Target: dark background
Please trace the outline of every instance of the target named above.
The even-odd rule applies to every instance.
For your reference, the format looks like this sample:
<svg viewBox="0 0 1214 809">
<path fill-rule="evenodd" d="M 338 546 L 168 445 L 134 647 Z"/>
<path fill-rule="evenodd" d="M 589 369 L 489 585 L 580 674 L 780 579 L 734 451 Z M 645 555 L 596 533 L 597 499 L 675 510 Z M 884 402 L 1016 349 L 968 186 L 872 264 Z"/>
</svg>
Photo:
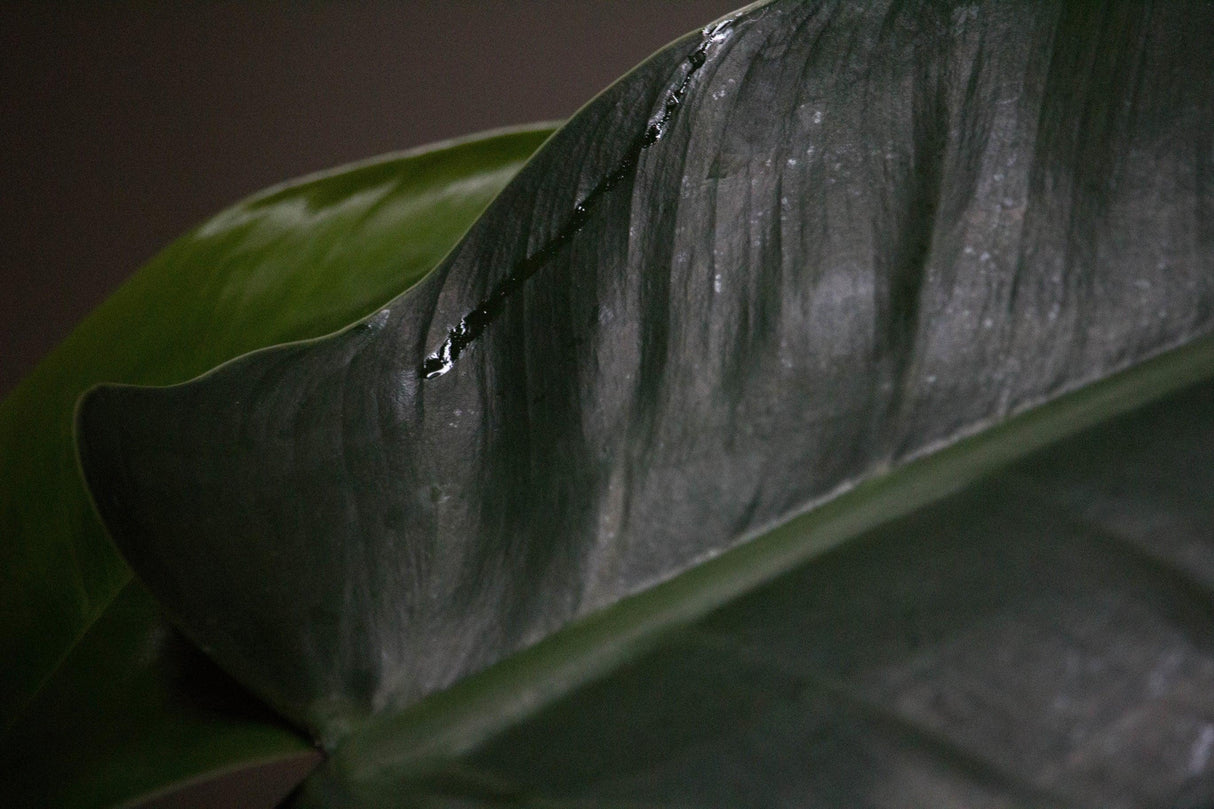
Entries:
<svg viewBox="0 0 1214 809">
<path fill-rule="evenodd" d="M 488 128 L 567 117 L 606 85 L 664 43 L 731 10 L 743 0 L 415 0 L 411 2 L 161 3 L 157 2 L 3 4 L 0 8 L 0 322 L 0 397 L 102 299 L 159 249 L 203 218 L 257 189 L 321 168 Z"/>
</svg>

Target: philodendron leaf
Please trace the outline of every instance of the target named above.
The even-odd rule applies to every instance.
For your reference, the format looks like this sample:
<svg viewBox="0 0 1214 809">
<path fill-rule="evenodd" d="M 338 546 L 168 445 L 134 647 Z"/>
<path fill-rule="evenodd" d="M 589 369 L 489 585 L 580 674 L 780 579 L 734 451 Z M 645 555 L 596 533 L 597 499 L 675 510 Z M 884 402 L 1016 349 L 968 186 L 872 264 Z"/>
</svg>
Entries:
<svg viewBox="0 0 1214 809">
<path fill-rule="evenodd" d="M 318 336 L 374 309 L 434 266 L 551 130 L 543 127 L 491 134 L 381 158 L 270 189 L 219 214 L 157 256 L 49 356 L 0 406 L 0 656 L 5 660 L 0 691 L 0 775 L 8 805 L 103 806 L 214 772 L 283 756 L 315 757 L 309 741 L 266 715 L 225 714 L 228 701 L 211 682 L 181 676 L 176 646 L 148 593 L 134 581 L 100 526 L 79 476 L 71 431 L 73 406 L 83 390 L 104 379 L 151 384 L 181 381 L 246 351 L 285 340 Z"/>
<path fill-rule="evenodd" d="M 597 98 L 544 146 L 432 275 L 373 315 L 328 339 L 250 354 L 185 387 L 95 389 L 80 409 L 81 456 L 100 511 L 124 552 L 187 632 L 236 676 L 337 750 L 310 796 L 412 805 L 534 800 L 539 805 L 915 805 L 1118 805 L 1109 795 L 1175 802 L 1210 773 L 1211 712 L 1211 490 L 1196 475 L 1151 473 L 1152 462 L 1208 463 L 1214 310 L 1214 7 L 1204 4 L 809 3 L 778 0 L 755 5 L 671 45 Z M 568 775 L 555 739 L 575 750 L 581 776 Z M 895 606 L 876 610 L 886 580 Z"/>
</svg>

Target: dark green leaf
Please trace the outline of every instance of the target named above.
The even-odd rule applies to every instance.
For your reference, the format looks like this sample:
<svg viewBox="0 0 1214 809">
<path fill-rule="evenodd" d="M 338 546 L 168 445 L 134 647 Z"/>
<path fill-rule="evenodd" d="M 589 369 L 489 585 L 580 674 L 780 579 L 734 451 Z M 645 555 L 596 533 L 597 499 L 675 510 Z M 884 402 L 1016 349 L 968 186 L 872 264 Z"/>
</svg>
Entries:
<svg viewBox="0 0 1214 809">
<path fill-rule="evenodd" d="M 1189 549 L 1178 556 L 1151 527 L 1109 540 L 1105 527 L 1082 530 L 1099 492 L 1141 482 L 1144 460 L 1097 464 L 1098 447 L 1169 441 L 1208 459 L 1209 410 L 1176 392 L 1214 374 L 1208 337 L 1214 328 L 1214 8 L 1207 4 L 827 4 L 766 1 L 670 46 L 595 100 L 539 152 L 433 275 L 374 315 L 330 338 L 249 355 L 188 386 L 157 390 L 99 388 L 81 407 L 82 454 L 100 509 L 124 550 L 186 630 L 241 680 L 339 749 L 318 794 L 396 795 L 395 801 L 531 800 L 559 805 L 713 804 L 734 805 L 753 787 L 757 806 L 928 803 L 1106 805 L 1109 793 L 1179 801 L 1189 778 L 1207 778 L 1208 648 L 1210 570 L 1184 560 L 1210 553 L 1208 486 L 1183 499 L 1176 474 L 1118 521 L 1150 523 L 1154 505 L 1173 501 Z M 1073 694 L 1041 667 L 1055 654 L 1105 663 L 1131 649 L 1081 710 L 1016 697 L 1007 677 L 1052 698 Z M 1158 652 L 1195 671 L 1167 712 L 1137 724 Z M 549 732 L 602 777 L 563 780 Z M 1124 728 L 1181 728 L 1131 749 L 1158 759 L 1127 766 Z M 890 588 L 929 588 L 883 613 L 870 609 L 887 572 Z M 808 583 L 835 581 L 837 601 L 790 603 Z M 849 616 L 849 643 L 810 629 L 830 614 Z M 1058 469 L 1039 493 L 1019 480 L 1036 464 Z M 898 658 L 887 669 L 822 658 L 843 655 Z M 713 705 L 739 726 L 713 733 Z M 1038 449 L 1005 477 L 981 478 Z M 775 781 L 782 761 L 802 762 L 795 775 Z M 1008 712 L 1006 723 L 971 721 L 995 709 Z M 1039 734 L 1050 755 L 1024 752 Z M 922 642 L 927 659 L 896 656 Z M 922 579 L 937 554 L 939 583 Z M 804 636 L 806 661 L 789 651 Z"/>
<path fill-rule="evenodd" d="M 919 807 L 1207 807 L 1214 798 L 1214 600 L 1210 526 L 1214 521 L 1214 340 L 1206 340 L 1025 414 L 855 489 L 673 580 L 598 613 L 397 716 L 384 716 L 349 737 L 307 790 L 304 806 L 458 806 Z M 1205 379 L 1128 415 L 1152 395 Z"/>
<path fill-rule="evenodd" d="M 9 729 L 0 748 L 0 775 L 6 807 L 97 807 L 121 805 L 207 777 L 270 766 L 285 767 L 288 778 L 258 804 L 250 794 L 242 805 L 272 807 L 316 765 L 319 754 L 167 626 L 147 590 L 133 584 L 124 588 L 45 682 L 34 701 Z"/>
<path fill-rule="evenodd" d="M 486 136 L 373 161 L 268 190 L 220 214 L 158 256 L 80 327 L 0 407 L 0 549 L 0 633 L 4 675 L 0 695 L 0 758 L 19 762 L 11 788 L 30 798 L 51 788 L 77 789 L 62 805 L 101 805 L 110 798 L 164 787 L 178 778 L 268 755 L 294 754 L 308 745 L 275 723 L 195 716 L 172 701 L 194 698 L 172 673 L 175 663 L 141 640 L 160 637 L 167 629 L 105 535 L 79 478 L 71 433 L 72 409 L 82 390 L 103 379 L 148 383 L 178 382 L 245 351 L 280 341 L 321 335 L 371 310 L 433 267 L 551 130 L 535 129 Z M 157 747 L 165 765 L 123 770 L 112 783 L 90 769 L 103 751 L 119 762 L 141 759 L 159 741 L 192 727 L 195 748 Z M 130 688 L 90 679 L 116 677 L 130 667 Z M 141 605 L 116 617 L 109 613 L 124 603 Z"/>
</svg>

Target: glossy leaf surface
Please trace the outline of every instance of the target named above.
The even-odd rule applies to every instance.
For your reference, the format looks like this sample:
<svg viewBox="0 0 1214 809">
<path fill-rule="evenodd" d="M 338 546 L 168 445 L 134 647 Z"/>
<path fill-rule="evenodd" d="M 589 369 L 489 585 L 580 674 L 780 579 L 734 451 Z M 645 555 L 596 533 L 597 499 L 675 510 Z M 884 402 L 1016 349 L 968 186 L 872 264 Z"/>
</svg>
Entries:
<svg viewBox="0 0 1214 809">
<path fill-rule="evenodd" d="M 867 483 L 679 577 L 600 612 L 399 715 L 383 716 L 349 737 L 307 786 L 299 806 L 854 807 L 1179 807 L 1203 809 L 1214 801 L 1214 596 L 1214 465 L 1214 340 L 1208 339 L 1060 399 Z"/>
<path fill-rule="evenodd" d="M 104 805 L 112 798 L 158 789 L 187 775 L 311 748 L 296 733 L 271 722 L 197 713 L 191 703 L 208 695 L 173 673 L 179 666 L 158 652 L 169 629 L 115 551 L 96 518 L 79 476 L 71 432 L 73 405 L 84 389 L 102 379 L 147 383 L 178 382 L 245 351 L 280 341 L 322 335 L 399 292 L 433 267 L 551 130 L 547 128 L 498 133 L 367 162 L 270 189 L 209 220 L 158 256 L 80 327 L 0 407 L 0 507 L 3 686 L 0 690 L 3 758 L 14 766 L 10 788 L 36 805 L 53 789 L 77 789 L 60 805 Z M 104 750 L 115 761 L 161 760 L 163 766 L 117 767 L 112 783 L 91 769 Z M 161 742 L 173 733 L 193 741 L 177 751 Z"/>
<path fill-rule="evenodd" d="M 443 713 L 512 683 L 484 712 L 468 714 L 482 742 L 550 699 L 628 663 L 646 672 L 637 682 L 695 682 L 678 649 L 645 650 L 670 628 L 718 609 L 776 624 L 767 594 L 747 613 L 743 592 L 883 522 L 929 505 L 967 547 L 955 557 L 980 566 L 986 549 L 1008 547 L 1000 579 L 997 564 L 976 581 L 945 574 L 946 614 L 965 626 L 969 593 L 988 590 L 991 575 L 1012 593 L 1035 580 L 1017 553 L 1050 544 L 1036 525 L 1007 527 L 980 520 L 992 489 L 930 505 L 1030 451 L 1089 428 L 1113 441 L 1126 411 L 1200 382 L 1210 371 L 1208 343 L 1213 326 L 1214 26 L 1209 5 L 763 3 L 675 43 L 593 101 L 543 148 L 431 276 L 383 309 L 329 339 L 249 355 L 189 385 L 161 390 L 102 388 L 88 396 L 81 412 L 83 458 L 99 507 L 122 547 L 186 630 L 235 675 L 338 750 L 333 794 L 396 795 L 402 782 L 429 791 L 434 800 L 505 796 L 601 805 L 677 800 L 665 787 L 729 759 L 740 782 L 762 778 L 713 737 L 678 740 L 699 723 L 667 721 L 680 744 L 706 754 L 669 782 L 654 777 L 633 793 L 511 781 L 515 767 L 474 742 L 445 744 Z M 776 532 L 791 549 L 759 574 L 729 566 L 769 545 L 755 538 L 800 514 L 842 515 L 832 534 L 788 528 Z M 931 738 L 947 737 L 978 764 L 960 768 L 981 782 L 995 752 L 962 734 L 968 713 L 941 719 Z M 1191 733 L 1165 747 L 1173 765 L 1155 786 L 1165 795 L 1201 746 L 1200 705 L 1186 707 Z M 1094 708 L 1123 718 L 1150 654 L 1127 667 Z M 573 709 L 534 727 L 568 728 L 589 755 L 615 748 Z M 1051 426 L 990 457 L 991 432 L 1017 413 Z M 1057 605 L 1068 600 L 1030 587 L 996 612 L 1012 625 L 1035 626 L 1026 603 Z M 894 794 L 931 776 L 932 749 L 881 782 Z M 760 712 L 741 749 L 795 720 L 797 699 L 772 716 Z M 847 793 L 813 795 L 818 776 L 789 782 L 781 801 L 831 805 Z M 867 695 L 875 712 L 915 726 L 896 688 Z M 1090 622 L 1101 588 L 1077 578 L 1075 622 Z M 868 508 L 849 493 L 918 486 L 899 501 Z M 705 689 L 736 680 L 746 700 L 745 672 L 725 656 Z M 991 794 L 1024 783 L 1054 795 L 1032 761 Z M 1199 612 L 1210 607 L 1200 569 L 1182 589 Z M 1067 509 L 1059 508 L 1059 548 L 1075 545 Z M 1182 423 L 1185 440 L 1204 436 L 1204 410 Z M 831 736 L 847 717 L 787 733 Z M 1092 637 L 1117 645 L 1118 621 L 1106 620 Z M 1092 766 L 1133 777 L 1111 751 Z M 758 656 L 776 663 L 780 640 L 761 639 Z M 473 754 L 473 775 L 440 762 Z M 1091 392 L 1116 373 L 1119 398 Z M 627 735 L 637 714 L 605 717 Z M 1099 803 L 1094 787 L 1056 793 Z M 1161 597 L 1147 587 L 1133 595 L 1153 610 Z M 847 760 L 823 767 L 847 783 Z M 653 618 L 654 599 L 667 599 L 670 615 Z"/>
</svg>

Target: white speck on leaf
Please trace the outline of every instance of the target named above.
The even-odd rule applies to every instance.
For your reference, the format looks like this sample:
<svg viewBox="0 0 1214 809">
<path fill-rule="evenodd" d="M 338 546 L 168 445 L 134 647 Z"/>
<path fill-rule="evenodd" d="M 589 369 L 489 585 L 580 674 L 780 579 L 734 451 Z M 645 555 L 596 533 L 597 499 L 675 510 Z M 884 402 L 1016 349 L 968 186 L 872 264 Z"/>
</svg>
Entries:
<svg viewBox="0 0 1214 809">
<path fill-rule="evenodd" d="M 1211 751 L 1214 750 L 1214 724 L 1205 724 L 1191 750 L 1189 764 L 1190 773 L 1196 775 L 1204 771 L 1209 763 Z"/>
</svg>

